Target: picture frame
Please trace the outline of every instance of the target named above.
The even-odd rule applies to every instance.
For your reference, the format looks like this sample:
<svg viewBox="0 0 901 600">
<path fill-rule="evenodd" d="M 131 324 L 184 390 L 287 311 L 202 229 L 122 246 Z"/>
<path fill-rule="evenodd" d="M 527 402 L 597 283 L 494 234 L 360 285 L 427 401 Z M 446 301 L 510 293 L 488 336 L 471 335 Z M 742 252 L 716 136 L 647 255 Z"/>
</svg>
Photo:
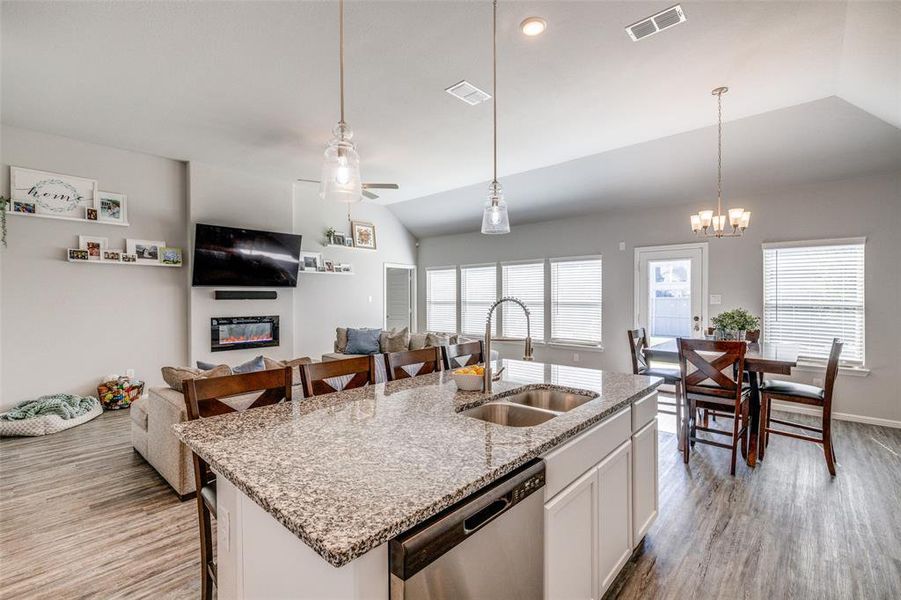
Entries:
<svg viewBox="0 0 901 600">
<path fill-rule="evenodd" d="M 126 239 L 126 254 L 135 254 L 137 262 L 151 263 L 156 263 L 160 262 L 160 249 L 166 246 L 165 241 L 157 241 L 134 239 Z"/>
<path fill-rule="evenodd" d="M 110 223 L 127 224 L 127 195 L 111 192 L 99 191 L 97 195 L 97 200 L 95 208 L 98 221 Z"/>
<path fill-rule="evenodd" d="M 352 236 L 346 236 L 344 242 L 345 247 L 353 247 L 354 244 Z"/>
<path fill-rule="evenodd" d="M 16 201 L 12 203 L 13 208 L 12 212 L 22 213 L 27 214 L 35 214 L 35 205 L 32 203 Z"/>
<path fill-rule="evenodd" d="M 75 176 L 11 166 L 10 171 L 10 192 L 12 201 L 34 205 L 35 210 L 33 214 L 50 217 L 86 220 L 85 209 L 95 207 L 98 189 L 96 180 Z"/>
<path fill-rule="evenodd" d="M 354 247 L 374 250 L 377 248 L 376 244 L 375 229 L 374 225 L 370 223 L 360 222 L 352 222 L 352 235 L 354 243 Z"/>
<path fill-rule="evenodd" d="M 182 265 L 182 249 L 173 247 L 162 247 L 160 250 L 160 262 L 167 265 L 178 266 Z"/>
<path fill-rule="evenodd" d="M 346 240 L 347 236 L 343 233 L 334 233 L 332 236 L 332 245 L 342 246 L 346 246 Z"/>
<path fill-rule="evenodd" d="M 85 208 L 85 216 L 86 220 L 91 221 L 97 221 L 98 217 L 97 208 Z"/>
<path fill-rule="evenodd" d="M 137 257 L 135 254 L 123 253 L 121 256 L 121 262 L 126 263 L 136 263 L 137 261 Z"/>
<path fill-rule="evenodd" d="M 78 243 L 79 249 L 87 250 L 89 255 L 89 260 L 101 260 L 102 256 L 102 252 L 108 248 L 108 238 L 104 237 L 101 237 L 78 235 Z"/>
<path fill-rule="evenodd" d="M 88 251 L 84 249 L 71 249 L 71 248 L 67 250 L 68 260 L 73 261 L 86 261 L 90 260 Z"/>
<path fill-rule="evenodd" d="M 322 264 L 322 254 L 313 252 L 302 252 L 300 254 L 300 271 L 319 271 L 323 269 Z"/>
<path fill-rule="evenodd" d="M 122 250 L 104 250 L 102 253 L 102 261 L 121 262 Z"/>
<path fill-rule="evenodd" d="M 324 264 L 325 266 L 325 271 L 328 272 L 335 272 L 335 267 L 333 262 L 331 261 L 326 260 Z"/>
</svg>

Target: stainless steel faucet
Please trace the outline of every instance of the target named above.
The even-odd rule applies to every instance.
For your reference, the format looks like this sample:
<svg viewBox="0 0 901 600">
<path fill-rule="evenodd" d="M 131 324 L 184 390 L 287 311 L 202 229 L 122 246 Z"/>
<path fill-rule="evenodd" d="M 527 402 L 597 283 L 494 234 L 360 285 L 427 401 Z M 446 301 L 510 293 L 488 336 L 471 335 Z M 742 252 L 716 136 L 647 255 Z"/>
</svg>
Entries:
<svg viewBox="0 0 901 600">
<path fill-rule="evenodd" d="M 527 332 L 523 360 L 528 361 L 533 361 L 533 351 L 531 334 L 530 329 L 530 311 L 524 302 L 517 298 L 513 297 L 503 297 L 495 302 L 489 309 L 486 319 L 486 328 L 484 346 L 484 359 L 485 363 L 484 376 L 484 387 L 485 393 L 492 393 L 492 388 L 491 347 L 492 338 L 491 333 L 492 316 L 496 308 L 503 303 L 510 302 L 517 304 L 522 308 L 526 316 Z"/>
</svg>

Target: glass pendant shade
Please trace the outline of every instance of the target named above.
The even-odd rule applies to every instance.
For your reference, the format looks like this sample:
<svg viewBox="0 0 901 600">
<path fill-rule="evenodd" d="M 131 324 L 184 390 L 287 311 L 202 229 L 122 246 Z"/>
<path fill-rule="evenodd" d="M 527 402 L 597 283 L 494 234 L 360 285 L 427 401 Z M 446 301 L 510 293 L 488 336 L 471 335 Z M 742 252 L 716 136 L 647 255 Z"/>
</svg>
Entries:
<svg viewBox="0 0 901 600">
<path fill-rule="evenodd" d="M 334 136 L 325 151 L 320 182 L 320 194 L 321 199 L 344 203 L 354 203 L 362 201 L 362 186 L 360 174 L 360 161 L 354 145 L 351 141 L 353 134 L 349 126 L 342 122 L 337 125 L 333 131 Z"/>
<path fill-rule="evenodd" d="M 495 181 L 490 185 L 489 192 L 489 197 L 484 210 L 481 232 L 483 234 L 506 234 L 510 232 L 510 227 L 506 203 L 503 198 L 502 187 Z"/>
</svg>

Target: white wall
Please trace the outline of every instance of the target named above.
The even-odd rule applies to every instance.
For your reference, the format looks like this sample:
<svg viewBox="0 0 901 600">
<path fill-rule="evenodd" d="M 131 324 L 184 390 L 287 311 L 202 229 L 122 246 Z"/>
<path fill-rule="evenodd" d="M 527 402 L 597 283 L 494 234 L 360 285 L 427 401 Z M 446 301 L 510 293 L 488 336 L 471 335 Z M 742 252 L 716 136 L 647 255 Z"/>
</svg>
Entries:
<svg viewBox="0 0 901 600">
<path fill-rule="evenodd" d="M 295 294 L 295 355 L 317 358 L 324 353 L 332 351 L 336 327 L 382 327 L 384 318 L 383 273 L 385 263 L 416 264 L 416 240 L 388 209 L 367 201 L 351 207 L 352 220 L 375 224 L 377 250 L 373 251 L 322 246 L 325 229 L 330 226 L 350 234 L 346 205 L 330 204 L 319 199 L 317 186 L 309 184 L 297 184 L 295 195 L 295 231 L 303 235 L 303 251 L 322 252 L 325 259 L 353 265 L 354 276 L 334 276 L 302 273 Z"/>
<path fill-rule="evenodd" d="M 0 129 L 0 194 L 9 195 L 9 164 L 97 179 L 101 190 L 127 194 L 130 227 L 14 216 L 8 216 L 8 248 L 0 250 L 3 255 L 0 295 L 2 331 L 2 383 L 0 407 L 7 408 L 22 400 L 54 392 L 96 394 L 96 385 L 104 375 L 135 369 L 137 376 L 152 385 L 161 383 L 159 367 L 164 364 L 180 364 L 186 361 L 187 312 L 184 285 L 186 269 L 71 264 L 66 261 L 65 248 L 76 247 L 78 234 L 108 237 L 111 248 L 124 248 L 124 238 L 164 240 L 170 245 L 186 248 L 185 211 L 186 167 L 179 161 L 106 147 L 3 125 Z"/>
<path fill-rule="evenodd" d="M 728 206 L 741 206 L 753 212 L 752 225 L 743 238 L 710 241 L 709 293 L 722 295 L 723 306 L 710 307 L 711 315 L 740 305 L 762 315 L 762 242 L 843 237 L 866 236 L 866 362 L 872 373 L 867 377 L 840 376 L 835 411 L 901 422 L 901 394 L 897 383 L 901 378 L 901 320 L 896 316 L 901 297 L 901 172 L 799 187 L 748 197 L 726 199 Z M 477 233 L 427 238 L 419 242 L 419 316 L 421 329 L 425 329 L 425 271 L 427 267 L 546 257 L 603 254 L 603 322 L 604 352 L 579 351 L 579 365 L 623 371 L 631 370 L 625 331 L 633 325 L 634 247 L 695 241 L 688 224 L 689 214 L 710 203 L 709 199 L 696 205 L 606 212 L 580 218 L 517 226 L 515 197 L 509 199 L 513 231 L 507 236 L 483 236 Z M 538 345 L 535 359 L 573 364 L 573 351 Z M 515 357 L 522 352 L 518 345 L 500 345 L 506 356 Z M 797 379 L 810 382 L 823 373 L 798 373 Z M 627 243 L 625 252 L 618 249 L 619 241 Z"/>
</svg>

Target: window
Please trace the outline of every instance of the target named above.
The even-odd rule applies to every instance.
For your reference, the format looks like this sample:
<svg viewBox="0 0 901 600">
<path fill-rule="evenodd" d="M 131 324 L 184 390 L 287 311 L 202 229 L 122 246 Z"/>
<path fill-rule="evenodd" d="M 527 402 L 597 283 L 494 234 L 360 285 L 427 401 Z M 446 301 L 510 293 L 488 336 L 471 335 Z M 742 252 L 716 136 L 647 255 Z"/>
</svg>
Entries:
<svg viewBox="0 0 901 600">
<path fill-rule="evenodd" d="M 864 264 L 865 248 L 863 239 L 852 239 L 763 245 L 764 270 L 764 296 L 763 339 L 768 342 L 778 342 L 800 345 L 803 356 L 818 359 L 827 359 L 833 337 L 841 338 L 844 343 L 841 359 L 843 363 L 862 365 L 864 360 Z"/>
<path fill-rule="evenodd" d="M 457 328 L 456 320 L 457 306 L 457 298 L 456 293 L 457 281 L 456 268 L 448 268 L 446 269 L 431 269 L 426 271 L 426 327 L 428 331 L 456 333 Z"/>
<path fill-rule="evenodd" d="M 544 341 L 544 262 L 507 264 L 502 265 L 502 296 L 513 296 L 525 302 L 531 312 L 531 334 L 534 341 Z M 502 307 L 502 337 L 525 338 L 527 331 L 525 315 L 520 308 L 506 302 Z"/>
<path fill-rule="evenodd" d="M 461 267 L 461 333 L 473 335 L 484 335 L 487 312 L 497 298 L 497 274 L 496 265 L 490 265 Z"/>
<path fill-rule="evenodd" d="M 601 344 L 602 293 L 602 265 L 600 257 L 595 258 L 559 259 L 551 260 L 551 296 L 550 300 L 551 320 L 551 341 L 595 345 Z"/>
</svg>

